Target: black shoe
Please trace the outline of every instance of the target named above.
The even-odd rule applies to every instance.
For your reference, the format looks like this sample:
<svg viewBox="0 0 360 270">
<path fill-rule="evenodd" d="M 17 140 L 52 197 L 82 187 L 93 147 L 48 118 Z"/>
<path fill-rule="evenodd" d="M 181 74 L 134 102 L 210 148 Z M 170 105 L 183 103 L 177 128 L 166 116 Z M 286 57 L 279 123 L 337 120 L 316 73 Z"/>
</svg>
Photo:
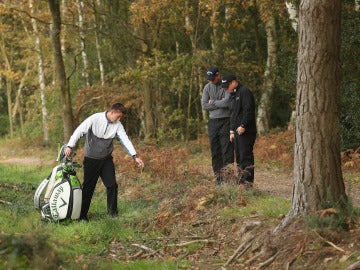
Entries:
<svg viewBox="0 0 360 270">
<path fill-rule="evenodd" d="M 118 213 L 117 212 L 115 213 L 109 213 L 107 214 L 111 216 L 109 217 L 116 218 L 118 217 Z"/>
<path fill-rule="evenodd" d="M 86 217 L 80 217 L 78 220 L 80 221 L 89 222 L 89 221 L 88 217 L 84 216 Z"/>
<path fill-rule="evenodd" d="M 253 182 L 249 181 L 246 181 L 242 184 L 246 187 L 244 188 L 253 188 Z"/>
<path fill-rule="evenodd" d="M 247 188 L 252 188 L 253 186 L 253 180 L 249 180 L 242 178 L 240 178 L 237 184 L 239 185 L 243 185 Z"/>
</svg>

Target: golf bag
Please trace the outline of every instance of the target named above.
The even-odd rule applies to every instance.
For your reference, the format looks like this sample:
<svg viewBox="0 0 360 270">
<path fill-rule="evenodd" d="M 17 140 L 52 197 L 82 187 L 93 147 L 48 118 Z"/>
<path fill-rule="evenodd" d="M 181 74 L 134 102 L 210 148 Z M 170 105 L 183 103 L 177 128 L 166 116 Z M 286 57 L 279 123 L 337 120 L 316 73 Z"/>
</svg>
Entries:
<svg viewBox="0 0 360 270">
<path fill-rule="evenodd" d="M 50 222 L 55 221 L 55 222 L 71 218 L 73 220 L 79 219 L 80 215 L 82 198 L 82 189 L 81 184 L 76 174 L 75 167 L 82 167 L 77 163 L 72 161 L 75 153 L 73 151 L 70 157 L 65 157 L 65 153 L 66 145 L 63 145 L 60 150 L 57 159 L 60 164 L 54 167 L 50 175 L 41 182 L 34 195 L 34 207 L 39 210 L 43 219 Z"/>
</svg>

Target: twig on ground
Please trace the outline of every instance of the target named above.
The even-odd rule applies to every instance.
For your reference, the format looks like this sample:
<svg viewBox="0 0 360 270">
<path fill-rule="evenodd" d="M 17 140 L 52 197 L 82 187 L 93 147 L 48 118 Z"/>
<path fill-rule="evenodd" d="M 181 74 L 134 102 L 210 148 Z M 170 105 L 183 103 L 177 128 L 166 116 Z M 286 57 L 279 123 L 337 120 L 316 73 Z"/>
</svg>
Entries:
<svg viewBox="0 0 360 270">
<path fill-rule="evenodd" d="M 251 258 L 247 261 L 244 263 L 247 265 L 249 265 L 254 261 L 261 255 L 262 255 L 262 252 L 260 252 L 258 253 Z"/>
<path fill-rule="evenodd" d="M 12 205 L 12 203 L 7 201 L 1 200 L 0 199 L 0 203 L 7 204 L 8 205 Z"/>
<path fill-rule="evenodd" d="M 262 268 L 267 266 L 269 265 L 274 261 L 278 254 L 278 251 L 277 253 L 264 262 L 259 264 L 259 267 L 256 269 L 262 269 Z"/>
<path fill-rule="evenodd" d="M 329 241 L 322 237 L 319 233 L 314 230 L 313 230 L 316 235 L 323 241 L 333 247 L 337 250 L 343 252 L 344 252 L 346 251 L 341 248 L 337 246 L 333 243 Z"/>
<path fill-rule="evenodd" d="M 254 236 L 253 236 L 251 237 L 247 240 L 247 241 L 243 243 L 236 249 L 234 253 L 226 262 L 223 266 L 224 268 L 234 260 L 244 247 L 245 245 L 246 249 L 246 250 L 251 246 L 252 242 L 252 241 L 254 238 Z"/>
<path fill-rule="evenodd" d="M 143 250 L 141 250 L 139 251 L 133 255 L 129 256 L 129 258 L 134 259 L 138 258 L 139 257 L 143 254 Z"/>
<path fill-rule="evenodd" d="M 156 253 L 160 253 L 159 252 L 150 248 L 145 246 L 146 245 L 136 244 L 131 244 L 131 246 L 134 246 L 139 248 L 150 253 L 150 255 L 154 255 L 156 254 L 161 258 L 162 257 L 161 254 L 158 254 Z"/>
<path fill-rule="evenodd" d="M 203 239 L 198 239 L 200 240 L 195 240 L 187 242 L 176 244 L 172 244 L 167 246 L 172 246 L 181 247 L 189 245 L 196 243 L 212 243 L 216 242 L 215 240 Z"/>
<path fill-rule="evenodd" d="M 360 268 L 360 261 L 358 261 L 354 263 L 347 267 L 345 270 L 355 270 Z"/>
</svg>

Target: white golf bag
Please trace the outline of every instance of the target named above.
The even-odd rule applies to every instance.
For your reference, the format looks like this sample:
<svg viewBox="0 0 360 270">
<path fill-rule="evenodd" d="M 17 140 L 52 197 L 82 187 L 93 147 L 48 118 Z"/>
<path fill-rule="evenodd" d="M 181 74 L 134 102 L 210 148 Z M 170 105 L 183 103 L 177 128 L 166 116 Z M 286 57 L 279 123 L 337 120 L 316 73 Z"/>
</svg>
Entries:
<svg viewBox="0 0 360 270">
<path fill-rule="evenodd" d="M 34 204 L 35 208 L 40 210 L 42 218 L 49 222 L 54 221 L 56 222 L 61 220 L 70 219 L 74 220 L 79 219 L 80 215 L 82 198 L 82 189 L 81 184 L 76 174 L 75 167 L 81 167 L 80 165 L 72 160 L 75 154 L 73 151 L 70 157 L 66 158 L 64 152 L 67 145 L 63 145 L 60 149 L 57 160 L 60 164 L 53 168 L 51 174 L 40 183 L 34 195 Z"/>
</svg>

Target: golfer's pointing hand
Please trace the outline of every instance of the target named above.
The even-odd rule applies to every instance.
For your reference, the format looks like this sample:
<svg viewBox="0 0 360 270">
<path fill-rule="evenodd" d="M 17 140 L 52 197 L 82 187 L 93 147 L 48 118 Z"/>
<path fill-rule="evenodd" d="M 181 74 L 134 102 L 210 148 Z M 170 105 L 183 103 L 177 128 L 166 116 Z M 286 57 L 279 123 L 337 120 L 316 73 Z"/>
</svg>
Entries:
<svg viewBox="0 0 360 270">
<path fill-rule="evenodd" d="M 135 160 L 136 163 L 139 168 L 143 168 L 144 166 L 144 164 L 142 160 L 138 157 L 136 157 Z"/>
</svg>

